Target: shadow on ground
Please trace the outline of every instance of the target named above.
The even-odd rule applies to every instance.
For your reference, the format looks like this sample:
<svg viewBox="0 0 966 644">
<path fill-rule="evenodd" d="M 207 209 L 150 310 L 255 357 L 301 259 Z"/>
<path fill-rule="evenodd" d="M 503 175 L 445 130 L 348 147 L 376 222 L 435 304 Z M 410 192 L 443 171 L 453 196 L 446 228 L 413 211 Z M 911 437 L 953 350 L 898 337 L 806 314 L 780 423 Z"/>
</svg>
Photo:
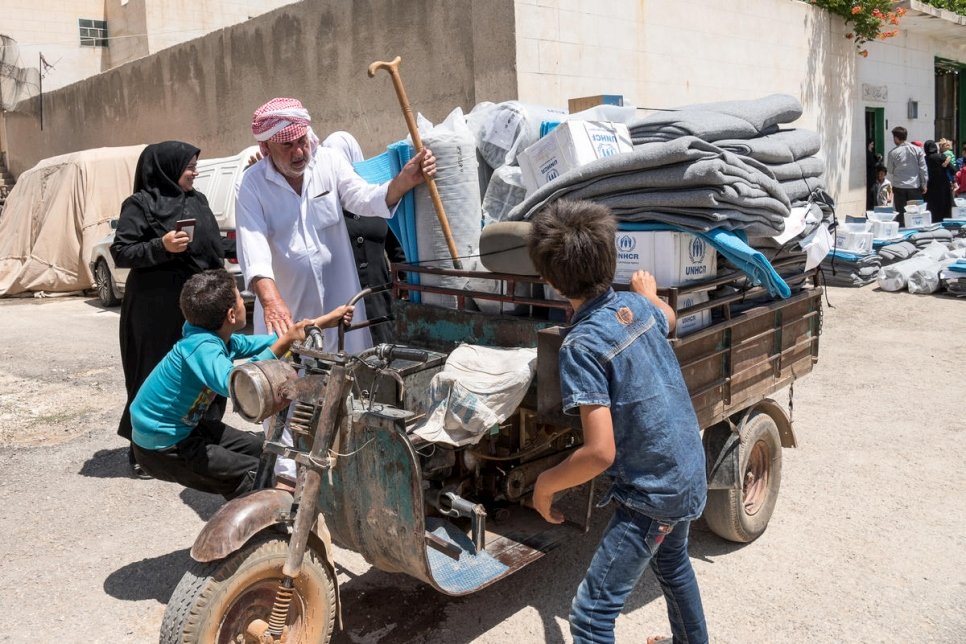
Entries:
<svg viewBox="0 0 966 644">
<path fill-rule="evenodd" d="M 448 597 L 405 575 L 386 573 L 373 569 L 351 578 L 340 586 L 344 631 L 333 634 L 332 643 L 337 644 L 408 641 L 412 642 L 471 641 L 483 635 L 525 607 L 531 607 L 538 612 L 543 623 L 543 641 L 549 644 L 563 644 L 571 601 L 591 559 L 611 514 L 608 510 L 597 515 L 588 534 L 575 534 L 574 539 L 534 563 L 482 590 L 463 597 Z M 691 526 L 690 552 L 693 559 L 713 562 L 715 558 L 737 551 L 745 545 L 725 541 L 715 535 L 700 521 Z M 635 610 L 663 596 L 653 573 L 648 571 L 628 598 L 624 612 Z M 667 631 L 667 625 L 655 624 L 656 633 Z M 439 630 L 444 624 L 447 632 Z"/>
<path fill-rule="evenodd" d="M 184 549 L 153 558 L 145 559 L 125 565 L 108 576 L 104 583 L 104 591 L 112 597 L 126 601 L 156 600 L 160 603 L 167 603 L 181 578 L 192 562 L 188 549 Z"/>
<path fill-rule="evenodd" d="M 134 478 L 131 472 L 128 460 L 128 447 L 112 449 L 101 449 L 94 453 L 82 466 L 78 473 L 83 476 L 98 478 Z"/>
<path fill-rule="evenodd" d="M 179 495 L 182 501 L 196 513 L 200 519 L 207 522 L 216 511 L 225 504 L 225 498 L 220 495 L 211 494 L 188 488 L 183 488 Z"/>
</svg>

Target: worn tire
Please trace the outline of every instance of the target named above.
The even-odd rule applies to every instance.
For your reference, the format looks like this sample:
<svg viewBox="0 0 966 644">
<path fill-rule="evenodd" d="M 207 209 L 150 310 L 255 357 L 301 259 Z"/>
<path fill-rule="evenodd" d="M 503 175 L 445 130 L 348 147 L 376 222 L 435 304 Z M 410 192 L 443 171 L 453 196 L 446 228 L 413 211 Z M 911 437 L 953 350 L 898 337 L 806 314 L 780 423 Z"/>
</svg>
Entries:
<svg viewBox="0 0 966 644">
<path fill-rule="evenodd" d="M 237 634 L 244 633 L 248 623 L 257 618 L 268 622 L 275 593 L 288 550 L 287 539 L 275 534 L 265 534 L 253 539 L 241 549 L 224 559 L 208 563 L 194 563 L 182 578 L 168 603 L 161 626 L 160 644 L 217 644 L 234 642 Z M 330 568 L 310 549 L 305 555 L 301 573 L 297 579 L 287 622 L 289 626 L 288 641 L 309 644 L 328 644 L 333 631 L 336 603 L 334 579 Z"/>
<path fill-rule="evenodd" d="M 723 489 L 709 490 L 704 517 L 711 530 L 723 538 L 734 542 L 745 543 L 752 541 L 763 533 L 772 515 L 780 489 L 782 448 L 778 428 L 775 422 L 767 413 L 756 413 L 749 418 L 740 432 L 739 467 L 742 484 L 739 489 Z"/>
<path fill-rule="evenodd" d="M 118 297 L 110 270 L 105 260 L 99 259 L 95 265 L 94 276 L 95 286 L 100 304 L 105 308 L 117 306 L 120 302 L 120 298 Z"/>
</svg>

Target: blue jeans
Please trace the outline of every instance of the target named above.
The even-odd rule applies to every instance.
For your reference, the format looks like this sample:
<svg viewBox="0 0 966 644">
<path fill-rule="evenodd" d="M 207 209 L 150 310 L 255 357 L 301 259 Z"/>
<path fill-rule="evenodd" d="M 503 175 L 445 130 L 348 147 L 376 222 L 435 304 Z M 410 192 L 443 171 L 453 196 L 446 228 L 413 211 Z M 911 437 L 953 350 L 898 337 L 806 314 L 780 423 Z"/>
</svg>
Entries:
<svg viewBox="0 0 966 644">
<path fill-rule="evenodd" d="M 663 523 L 636 512 L 618 503 L 617 508 L 573 601 L 570 616 L 571 631 L 575 644 L 614 643 L 614 624 L 629 594 L 633 590 L 649 563 L 654 572 L 665 596 L 674 643 L 705 644 L 709 639 L 699 590 L 687 550 L 690 521 Z"/>
</svg>

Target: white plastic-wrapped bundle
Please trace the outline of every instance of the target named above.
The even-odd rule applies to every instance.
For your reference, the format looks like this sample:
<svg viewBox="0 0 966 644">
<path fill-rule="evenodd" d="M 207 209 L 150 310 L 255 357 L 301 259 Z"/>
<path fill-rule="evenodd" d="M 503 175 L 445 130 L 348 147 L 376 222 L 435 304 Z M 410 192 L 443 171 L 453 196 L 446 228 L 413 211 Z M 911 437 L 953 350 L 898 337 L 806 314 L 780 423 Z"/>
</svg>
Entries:
<svg viewBox="0 0 966 644">
<path fill-rule="evenodd" d="M 523 201 L 526 195 L 526 190 L 523 186 L 521 167 L 505 165 L 498 168 L 493 172 L 483 198 L 482 205 L 484 225 L 494 222 L 503 221 L 510 210 Z"/>
<path fill-rule="evenodd" d="M 908 289 L 910 293 L 933 293 L 941 289 L 942 283 L 942 273 L 946 270 L 948 266 L 957 261 L 957 256 L 952 256 L 938 262 L 935 270 L 920 270 L 910 275 L 908 282 Z"/>
<path fill-rule="evenodd" d="M 877 283 L 882 290 L 889 291 L 899 291 L 907 286 L 910 276 L 919 271 L 929 272 L 934 271 L 938 274 L 940 266 L 940 261 L 923 254 L 918 254 L 912 258 L 881 268 L 877 276 Z"/>
<path fill-rule="evenodd" d="M 477 105 L 466 118 L 469 127 L 475 137 L 477 146 L 487 163 L 495 169 L 505 164 L 514 164 L 518 153 L 540 138 L 541 124 L 545 121 L 561 121 L 568 114 L 567 110 L 521 103 L 517 101 L 509 101 L 497 104 L 484 102 Z"/>
<path fill-rule="evenodd" d="M 474 137 L 467 127 L 461 110 L 457 107 L 444 122 L 421 134 L 425 146 L 433 150 L 437 163 L 436 185 L 444 208 L 459 258 L 471 258 L 477 255 L 481 225 L 481 199 Z M 419 185 L 414 192 L 417 244 L 420 262 L 452 269 L 451 255 L 426 185 Z M 422 284 L 464 289 L 467 280 L 463 278 L 422 274 L 419 280 Z M 455 308 L 455 296 L 423 293 L 422 303 Z"/>
</svg>

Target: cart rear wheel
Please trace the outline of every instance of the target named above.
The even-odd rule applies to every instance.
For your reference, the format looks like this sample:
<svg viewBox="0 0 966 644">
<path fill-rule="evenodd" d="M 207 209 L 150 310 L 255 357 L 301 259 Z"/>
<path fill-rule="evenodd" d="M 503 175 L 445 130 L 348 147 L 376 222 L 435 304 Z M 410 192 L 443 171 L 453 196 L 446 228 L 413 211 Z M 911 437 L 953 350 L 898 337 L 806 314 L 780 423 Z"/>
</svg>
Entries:
<svg viewBox="0 0 966 644">
<path fill-rule="evenodd" d="M 109 268 L 105 260 L 101 259 L 96 262 L 94 273 L 95 285 L 99 301 L 103 307 L 113 307 L 120 303 L 120 299 L 117 295 L 112 276 Z"/>
<path fill-rule="evenodd" d="M 739 451 L 739 471 L 742 477 L 740 489 L 709 490 L 704 517 L 712 531 L 726 539 L 741 543 L 753 541 L 763 533 L 771 517 L 779 493 L 781 474 L 781 443 L 777 425 L 767 413 L 756 413 L 748 420 L 741 431 Z"/>
<path fill-rule="evenodd" d="M 160 644 L 223 644 L 254 641 L 245 636 L 248 625 L 257 618 L 268 622 L 288 550 L 287 540 L 276 534 L 256 538 L 225 559 L 203 564 L 196 563 L 186 572 L 167 605 L 161 628 Z M 328 644 L 332 635 L 336 605 L 334 580 L 328 567 L 311 549 L 305 555 L 300 576 L 295 581 L 295 591 L 288 614 L 288 641 L 309 644 Z"/>
</svg>

